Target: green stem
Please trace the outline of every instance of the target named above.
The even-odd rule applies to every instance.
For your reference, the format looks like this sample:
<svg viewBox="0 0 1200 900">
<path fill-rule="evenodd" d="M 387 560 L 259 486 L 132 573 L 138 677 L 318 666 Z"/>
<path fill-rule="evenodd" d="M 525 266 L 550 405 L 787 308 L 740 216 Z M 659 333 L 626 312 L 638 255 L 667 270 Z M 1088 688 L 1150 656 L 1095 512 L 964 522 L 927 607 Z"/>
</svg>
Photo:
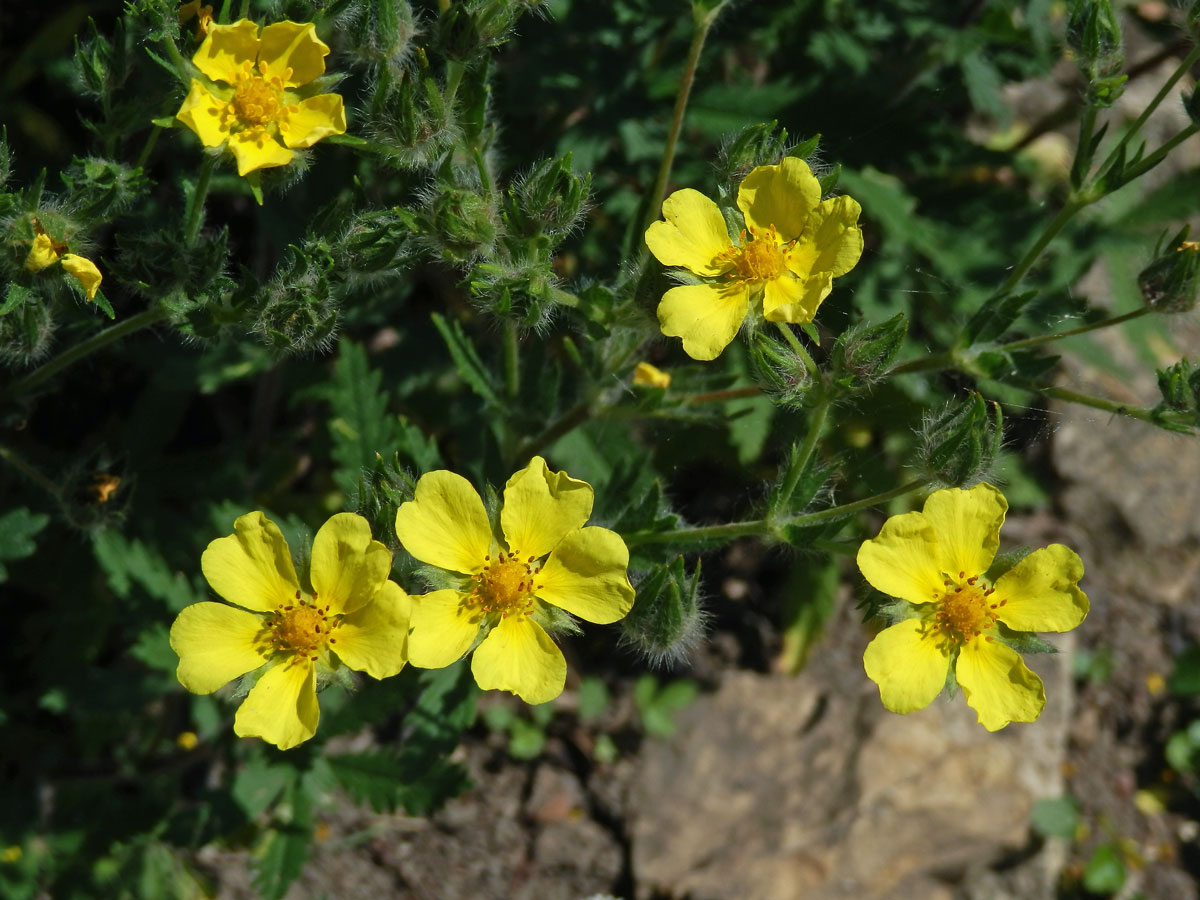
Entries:
<svg viewBox="0 0 1200 900">
<path fill-rule="evenodd" d="M 1162 426 L 1162 413 L 1156 413 L 1154 408 L 1132 406 L 1104 398 L 1054 386 L 1041 386 L 1023 379 L 1015 379 L 1002 382 L 1029 392 L 1089 407 L 1095 409 L 1140 420 L 1152 424 Z"/>
<path fill-rule="evenodd" d="M 695 26 L 681 84 L 677 95 L 672 119 L 659 169 L 651 192 L 642 229 L 643 234 L 652 222 L 658 219 L 673 165 L 677 145 L 702 49 L 709 31 L 720 7 L 708 15 L 695 19 Z M 638 266 L 645 262 L 648 252 L 643 241 Z"/>
<path fill-rule="evenodd" d="M 190 248 L 195 245 L 203 218 L 205 204 L 217 158 L 211 155 L 206 155 L 199 177 L 190 201 L 184 232 L 184 245 Z"/>
<path fill-rule="evenodd" d="M 23 378 L 9 385 L 5 392 L 9 396 L 20 395 L 94 352 L 113 342 L 137 331 L 155 324 L 168 318 L 168 312 L 160 307 L 152 307 L 104 330 L 79 343 L 50 360 Z"/>
<path fill-rule="evenodd" d="M 164 129 L 156 125 L 153 125 L 151 131 L 148 135 L 144 144 L 135 163 L 135 168 L 144 168 L 161 134 Z"/>
<path fill-rule="evenodd" d="M 505 322 L 504 358 L 506 381 L 506 392 L 509 399 L 514 400 L 518 397 L 520 389 L 519 348 L 519 336 L 516 322 L 510 319 Z"/>
<path fill-rule="evenodd" d="M 185 84 L 189 81 L 189 72 L 194 70 L 189 69 L 189 64 L 180 53 L 173 39 L 165 37 L 161 43 L 167 54 L 172 64 Z"/>
<path fill-rule="evenodd" d="M 684 397 L 682 402 L 694 404 L 699 404 L 739 399 L 757 396 L 762 393 L 762 389 L 756 385 L 750 386 L 696 394 Z"/>
<path fill-rule="evenodd" d="M 593 399 L 589 399 L 582 402 L 563 413 L 540 433 L 530 438 L 518 446 L 515 455 L 516 464 L 519 465 L 547 446 L 588 420 L 591 416 Z"/>
<path fill-rule="evenodd" d="M 628 547 L 650 544 L 699 542 L 716 539 L 732 539 L 745 536 L 773 535 L 781 539 L 785 528 L 806 526 L 841 517 L 869 508 L 880 505 L 924 487 L 928 483 L 927 479 L 917 479 L 893 489 L 855 502 L 785 519 L 773 524 L 766 519 L 750 520 L 719 525 L 680 529 L 667 532 L 637 532 L 622 536 Z"/>
<path fill-rule="evenodd" d="M 997 297 L 1010 293 L 1020 282 L 1040 257 L 1046 247 L 1074 215 L 1088 203 L 1083 198 L 1072 196 L 1043 232 L 1037 241 L 1025 254 L 1013 269 L 1006 280 L 992 296 Z"/>
<path fill-rule="evenodd" d="M 1116 160 L 1127 143 L 1138 133 L 1149 118 L 1166 97 L 1174 86 L 1192 67 L 1200 58 L 1200 45 L 1197 44 L 1162 86 L 1156 95 L 1131 126 L 1124 132 L 1097 171 L 1096 180 L 1100 180 Z"/>
<path fill-rule="evenodd" d="M 58 486 L 51 480 L 25 461 L 14 451 L 4 445 L 0 445 L 0 457 L 29 480 L 39 486 L 57 501 L 61 501 L 61 492 Z"/>
<path fill-rule="evenodd" d="M 1149 308 L 1143 307 L 1126 313 L 1057 333 L 1032 337 L 998 345 L 989 349 L 1000 351 L 1008 351 L 1022 349 L 1047 343 L 1120 324 L 1141 317 L 1149 312 Z M 947 368 L 957 368 L 962 369 L 967 361 L 958 352 L 944 352 L 896 366 L 885 374 L 889 376 L 924 371 L 935 371 Z"/>
<path fill-rule="evenodd" d="M 786 508 L 801 476 L 805 471 L 814 452 L 818 441 L 823 431 L 831 401 L 829 395 L 824 395 L 813 410 L 805 439 L 798 452 L 791 457 L 788 470 L 778 491 L 773 498 L 768 518 L 773 520 L 782 508 Z"/>
</svg>

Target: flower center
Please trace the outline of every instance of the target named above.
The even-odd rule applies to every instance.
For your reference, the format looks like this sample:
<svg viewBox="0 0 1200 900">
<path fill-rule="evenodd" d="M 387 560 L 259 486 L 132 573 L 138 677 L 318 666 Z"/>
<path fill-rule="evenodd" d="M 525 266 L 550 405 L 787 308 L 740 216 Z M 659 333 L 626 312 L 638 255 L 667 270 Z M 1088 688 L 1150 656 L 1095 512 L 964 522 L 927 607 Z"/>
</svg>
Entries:
<svg viewBox="0 0 1200 900">
<path fill-rule="evenodd" d="M 745 282 L 765 282 L 779 277 L 786 269 L 786 245 L 781 243 L 773 225 L 764 233 L 752 233 L 747 241 L 747 232 L 743 231 L 741 238 L 742 242 L 741 246 L 731 246 L 718 257 L 732 267 L 726 277 Z"/>
<path fill-rule="evenodd" d="M 282 102 L 282 82 L 277 78 L 267 79 L 254 72 L 247 61 L 237 79 L 232 105 L 239 120 L 246 125 L 261 125 L 278 121 L 286 110 Z"/>
<path fill-rule="evenodd" d="M 957 583 L 950 580 L 945 581 L 946 593 L 934 612 L 934 628 L 955 645 L 966 643 L 994 625 L 997 619 L 996 610 L 1006 602 L 991 603 L 990 596 L 994 590 L 978 583 L 980 576 L 973 576 Z"/>
<path fill-rule="evenodd" d="M 268 624 L 271 630 L 271 642 L 275 650 L 294 654 L 297 658 L 308 657 L 315 661 L 318 655 L 329 644 L 337 643 L 331 634 L 340 624 L 340 618 L 331 620 L 328 616 L 329 606 L 321 607 L 316 603 L 316 594 L 312 598 L 312 603 L 302 599 L 298 590 L 295 604 L 277 608 Z"/>
<path fill-rule="evenodd" d="M 470 599 L 484 612 L 499 613 L 503 616 L 532 613 L 534 597 L 533 598 L 535 571 L 533 567 L 534 556 L 523 561 L 515 554 L 501 551 L 495 560 L 491 559 L 480 574 L 475 577 L 475 585 L 470 594 Z"/>
</svg>

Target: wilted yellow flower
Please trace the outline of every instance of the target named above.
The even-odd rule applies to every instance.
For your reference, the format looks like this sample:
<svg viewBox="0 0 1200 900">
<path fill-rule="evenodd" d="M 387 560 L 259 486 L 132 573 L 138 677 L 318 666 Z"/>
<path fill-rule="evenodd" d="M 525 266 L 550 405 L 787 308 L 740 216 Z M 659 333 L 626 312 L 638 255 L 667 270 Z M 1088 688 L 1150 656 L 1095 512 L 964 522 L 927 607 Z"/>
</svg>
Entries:
<svg viewBox="0 0 1200 900">
<path fill-rule="evenodd" d="M 803 160 L 787 156 L 777 165 L 755 167 L 739 186 L 737 202 L 747 228 L 733 242 L 718 204 L 699 192 L 688 188 L 671 194 L 663 203 L 664 221 L 652 222 L 644 238 L 654 256 L 666 266 L 679 266 L 710 281 L 671 288 L 657 307 L 660 326 L 665 335 L 683 338 L 683 349 L 695 360 L 713 360 L 733 339 L 749 311 L 751 302 L 761 298 L 763 315 L 771 322 L 811 323 L 821 302 L 832 291 L 832 279 L 852 270 L 862 253 L 863 241 L 857 222 L 861 209 L 858 203 L 845 195 L 822 201 L 819 182 Z"/>
<path fill-rule="evenodd" d="M 90 259 L 68 252 L 68 245 L 54 239 L 47 233 L 39 220 L 35 217 L 32 221 L 34 238 L 24 264 L 26 271 L 35 274 L 57 263 L 81 285 L 88 301 L 94 300 L 103 277 L 97 267 Z"/>
<path fill-rule="evenodd" d="M 619 535 L 607 529 L 585 525 L 593 506 L 593 491 L 587 483 L 550 470 L 542 457 L 536 457 L 508 480 L 499 525 L 502 540 L 494 531 L 479 495 L 465 478 L 443 469 L 425 474 L 418 482 L 413 500 L 402 505 L 396 515 L 396 533 L 402 544 L 417 559 L 460 576 L 460 586 L 414 597 L 408 651 L 412 665 L 436 669 L 456 662 L 484 635 L 472 657 L 472 671 L 480 688 L 506 690 L 535 705 L 559 696 L 565 683 L 566 661 L 542 625 L 548 605 L 557 607 L 591 622 L 603 624 L 619 621 L 632 608 L 634 592 L 627 575 L 629 552 Z"/>
<path fill-rule="evenodd" d="M 990 585 L 985 576 L 997 551 L 1007 504 L 999 490 L 985 483 L 968 490 L 954 489 L 935 491 L 921 510 L 888 518 L 877 537 L 863 543 L 856 560 L 866 580 L 879 591 L 907 602 L 910 616 L 883 630 L 868 646 L 863 659 L 867 675 L 878 684 L 883 705 L 895 713 L 909 713 L 926 707 L 944 688 L 951 665 L 966 699 L 986 729 L 995 731 L 1012 722 L 1036 721 L 1046 703 L 1042 681 L 1005 642 L 1006 632 L 1067 631 L 1082 623 L 1088 611 L 1088 598 L 1076 585 L 1084 572 L 1077 553 L 1057 543 L 1033 552 Z"/>
<path fill-rule="evenodd" d="M 193 62 L 209 82 L 192 79 L 190 91 L 175 118 L 193 130 L 207 148 L 225 146 L 236 156 L 240 176 L 259 169 L 286 165 L 294 156 L 294 148 L 307 148 L 326 137 L 346 132 L 343 100 L 339 94 L 311 94 L 303 88 L 324 73 L 324 59 L 330 48 L 317 38 L 314 25 L 287 21 L 266 26 L 260 36 L 257 23 L 244 19 L 232 25 L 210 25 L 209 34 L 193 57 Z"/>
<path fill-rule="evenodd" d="M 633 373 L 632 384 L 667 389 L 672 381 L 669 373 L 665 372 L 646 362 L 638 362 Z"/>
<path fill-rule="evenodd" d="M 389 578 L 392 556 L 384 545 L 373 540 L 367 520 L 351 513 L 336 514 L 324 524 L 313 541 L 311 560 L 311 594 L 301 588 L 285 539 L 277 526 L 258 511 L 237 518 L 233 534 L 210 542 L 201 559 L 201 569 L 212 588 L 232 605 L 204 601 L 181 610 L 170 631 L 170 644 L 180 658 L 177 676 L 183 686 L 194 693 L 209 694 L 233 679 L 267 665 L 236 713 L 233 730 L 241 737 L 257 736 L 286 750 L 314 736 L 319 720 L 316 687 L 317 666 L 329 669 L 340 663 L 380 679 L 396 674 L 404 667 L 411 598 Z"/>
<path fill-rule="evenodd" d="M 202 5 L 200 0 L 191 0 L 189 2 L 182 4 L 178 12 L 178 21 L 182 25 L 193 17 L 197 19 L 195 30 L 195 40 L 200 41 L 206 37 L 213 22 L 213 7 L 209 5 Z"/>
</svg>

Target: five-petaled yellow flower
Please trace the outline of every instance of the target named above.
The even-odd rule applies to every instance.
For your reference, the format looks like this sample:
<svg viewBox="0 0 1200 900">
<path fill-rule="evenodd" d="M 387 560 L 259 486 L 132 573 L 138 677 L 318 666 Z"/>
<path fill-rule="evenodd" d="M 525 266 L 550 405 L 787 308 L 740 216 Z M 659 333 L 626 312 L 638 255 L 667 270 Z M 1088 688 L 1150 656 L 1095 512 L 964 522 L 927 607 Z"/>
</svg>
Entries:
<svg viewBox="0 0 1200 900">
<path fill-rule="evenodd" d="M 82 256 L 68 252 L 68 245 L 54 239 L 47 233 L 39 220 L 35 217 L 32 221 L 34 236 L 30 250 L 25 260 L 24 267 L 30 274 L 35 274 L 57 263 L 81 285 L 88 301 L 94 300 L 102 280 L 102 276 L 97 266 L 90 260 Z"/>
<path fill-rule="evenodd" d="M 345 133 L 346 123 L 342 97 L 336 94 L 310 94 L 302 88 L 323 74 L 329 47 L 317 38 L 314 25 L 286 21 L 266 26 L 260 35 L 257 23 L 244 19 L 232 25 L 209 25 L 209 33 L 192 59 L 209 84 L 193 78 L 189 93 L 175 118 L 193 130 L 207 148 L 226 145 L 237 159 L 239 176 L 267 167 L 284 166 L 292 160 L 295 148 L 308 148 L 325 137 Z"/>
<path fill-rule="evenodd" d="M 627 576 L 629 552 L 619 535 L 607 529 L 585 525 L 593 506 L 593 490 L 587 483 L 550 470 L 542 457 L 536 457 L 505 486 L 497 535 L 478 494 L 464 477 L 444 470 L 427 473 L 418 482 L 413 500 L 402 505 L 396 515 L 396 535 L 415 558 L 460 576 L 459 586 L 414 597 L 408 651 L 412 665 L 428 668 L 446 667 L 462 657 L 484 635 L 472 657 L 472 671 L 480 688 L 507 690 L 531 704 L 547 703 L 562 692 L 566 671 L 565 658 L 540 623 L 549 604 L 591 622 L 605 624 L 619 620 L 631 610 L 635 594 Z"/>
<path fill-rule="evenodd" d="M 866 580 L 881 592 L 908 602 L 912 616 L 884 629 L 868 646 L 863 659 L 867 675 L 878 684 L 883 704 L 892 712 L 909 713 L 926 707 L 944 688 L 951 664 L 966 700 L 990 732 L 1014 722 L 1036 721 L 1046 703 L 1042 681 L 1026 667 L 1020 655 L 1004 643 L 1000 624 L 1018 632 L 1071 630 L 1088 615 L 1088 598 L 1076 585 L 1084 572 L 1077 553 L 1057 543 L 1033 552 L 990 585 L 985 577 L 997 551 L 1007 503 L 999 491 L 987 483 L 968 489 L 937 490 L 927 499 L 922 510 L 888 518 L 877 537 L 863 543 L 856 560 Z"/>
<path fill-rule="evenodd" d="M 665 220 L 651 224 L 644 238 L 653 255 L 664 265 L 682 267 L 711 281 L 678 286 L 666 292 L 657 310 L 663 334 L 683 338 L 683 349 L 695 360 L 713 360 L 733 339 L 749 311 L 751 302 L 761 297 L 763 317 L 772 322 L 811 323 L 821 302 L 832 291 L 832 279 L 851 271 L 861 255 L 864 243 L 857 222 L 862 207 L 845 195 L 822 201 L 820 184 L 804 161 L 788 156 L 777 165 L 756 167 L 742 180 L 736 201 L 747 226 L 736 241 L 731 240 L 719 206 L 708 197 L 692 189 L 677 190 L 662 203 Z"/>
<path fill-rule="evenodd" d="M 214 602 L 197 603 L 182 610 L 170 630 L 170 644 L 180 658 L 177 675 L 182 685 L 193 693 L 208 694 L 235 678 L 268 665 L 239 708 L 233 726 L 241 737 L 257 736 L 285 750 L 313 737 L 320 719 L 316 693 L 317 667 L 331 668 L 340 663 L 380 679 L 397 674 L 404 667 L 411 598 L 390 579 L 391 553 L 372 537 L 367 520 L 348 512 L 331 517 L 314 536 L 311 559 L 311 593 L 300 586 L 285 539 L 277 526 L 258 511 L 237 518 L 233 534 L 211 542 L 202 556 L 201 569 L 214 591 L 235 606 Z"/>
</svg>

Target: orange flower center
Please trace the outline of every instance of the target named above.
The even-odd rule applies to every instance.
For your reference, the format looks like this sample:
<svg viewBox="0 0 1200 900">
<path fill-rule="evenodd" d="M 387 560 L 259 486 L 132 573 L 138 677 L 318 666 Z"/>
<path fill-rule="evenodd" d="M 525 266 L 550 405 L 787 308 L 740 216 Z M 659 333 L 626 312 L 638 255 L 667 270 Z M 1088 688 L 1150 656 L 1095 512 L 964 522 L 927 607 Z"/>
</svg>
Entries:
<svg viewBox="0 0 1200 900">
<path fill-rule="evenodd" d="M 991 602 L 990 597 L 994 590 L 978 583 L 980 576 L 973 576 L 957 582 L 946 580 L 946 593 L 934 612 L 934 628 L 953 644 L 958 645 L 965 643 L 994 626 L 997 620 L 997 609 L 1007 601 Z M 960 573 L 960 578 L 966 573 Z"/>
<path fill-rule="evenodd" d="M 764 233 L 751 232 L 749 241 L 745 230 L 741 236 L 741 246 L 732 246 L 717 257 L 731 267 L 726 277 L 743 282 L 765 282 L 777 278 L 786 271 L 786 251 L 789 246 L 780 242 L 773 225 Z"/>
<path fill-rule="evenodd" d="M 281 99 L 281 85 L 278 79 L 267 80 L 252 72 L 247 71 L 237 82 L 232 103 L 239 119 L 244 123 L 250 125 L 261 125 L 276 121 L 283 106 Z"/>
<path fill-rule="evenodd" d="M 316 594 L 313 595 L 311 603 L 302 599 L 298 590 L 295 604 L 283 606 L 276 609 L 268 623 L 271 633 L 271 643 L 276 651 L 289 652 L 299 658 L 308 657 L 315 661 L 328 644 L 337 643 L 332 634 L 341 622 L 341 618 L 332 619 L 328 616 L 329 606 L 321 607 L 316 603 Z"/>
<path fill-rule="evenodd" d="M 530 614 L 533 609 L 536 571 L 533 567 L 534 556 L 523 561 L 515 554 L 501 551 L 495 560 L 489 560 L 482 572 L 475 577 L 475 585 L 469 596 L 470 600 L 483 611 L 489 613 L 499 613 L 505 617 L 516 614 Z"/>
</svg>

